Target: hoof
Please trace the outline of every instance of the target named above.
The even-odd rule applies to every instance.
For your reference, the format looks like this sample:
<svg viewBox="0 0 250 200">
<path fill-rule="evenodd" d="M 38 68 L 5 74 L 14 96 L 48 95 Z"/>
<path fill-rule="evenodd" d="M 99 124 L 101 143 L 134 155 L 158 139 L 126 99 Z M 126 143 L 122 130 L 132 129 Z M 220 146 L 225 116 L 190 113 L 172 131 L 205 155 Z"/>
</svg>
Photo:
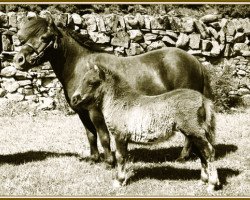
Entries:
<svg viewBox="0 0 250 200">
<path fill-rule="evenodd" d="M 213 185 L 209 184 L 207 188 L 207 192 L 211 194 L 213 194 L 215 190 L 215 185 Z"/>
<path fill-rule="evenodd" d="M 180 157 L 176 159 L 177 162 L 181 162 L 182 163 L 186 161 L 186 159 L 182 157 Z"/>
<path fill-rule="evenodd" d="M 115 169 L 115 164 L 114 163 L 110 163 L 106 162 L 105 164 L 105 168 L 109 170 L 113 169 L 114 167 Z"/>
<path fill-rule="evenodd" d="M 113 183 L 113 188 L 121 188 L 122 187 L 122 183 L 120 181 L 116 180 L 114 180 Z"/>
<path fill-rule="evenodd" d="M 207 182 L 205 182 L 201 180 L 199 180 L 198 185 L 201 186 L 206 185 Z"/>
<path fill-rule="evenodd" d="M 100 162 L 100 160 L 99 156 L 88 156 L 90 157 L 81 158 L 80 161 L 85 161 L 90 163 L 91 164 L 95 164 Z"/>
</svg>

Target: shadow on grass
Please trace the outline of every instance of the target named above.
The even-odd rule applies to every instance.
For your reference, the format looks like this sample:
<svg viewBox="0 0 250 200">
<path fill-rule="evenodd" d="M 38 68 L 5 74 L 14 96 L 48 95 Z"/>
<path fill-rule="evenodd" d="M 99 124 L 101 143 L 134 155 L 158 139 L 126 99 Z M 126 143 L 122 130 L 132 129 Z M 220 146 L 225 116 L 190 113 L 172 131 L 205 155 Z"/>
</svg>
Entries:
<svg viewBox="0 0 250 200">
<path fill-rule="evenodd" d="M 155 163 L 159 163 L 167 161 L 175 161 L 179 156 L 183 147 L 175 147 L 156 149 L 148 149 L 144 147 L 141 148 L 131 149 L 129 152 L 131 158 L 133 162 L 144 162 Z M 217 144 L 215 147 L 215 151 L 216 153 L 215 158 L 218 159 L 225 157 L 228 154 L 236 151 L 238 148 L 237 146 L 230 144 Z M 193 156 L 192 154 L 191 159 L 193 159 L 197 158 L 194 154 Z"/>
<path fill-rule="evenodd" d="M 139 180 L 147 178 L 161 180 L 199 180 L 200 178 L 200 170 L 190 169 L 181 168 L 177 168 L 169 166 L 163 166 L 161 167 L 147 167 L 137 168 L 134 172 L 134 174 L 130 177 L 129 182 L 130 183 L 135 182 Z M 237 170 L 235 170 L 227 168 L 220 168 L 216 170 L 218 170 L 218 174 L 220 181 L 222 185 L 226 185 L 227 183 L 227 178 L 233 176 L 238 176 L 240 172 Z"/>
<path fill-rule="evenodd" d="M 7 164 L 18 165 L 23 164 L 28 162 L 41 161 L 47 159 L 45 158 L 54 157 L 70 157 L 74 156 L 75 157 L 81 157 L 77 154 L 71 153 L 58 153 L 54 152 L 38 151 L 27 151 L 29 152 L 20 153 L 5 155 L 0 155 L 0 164 Z"/>
</svg>

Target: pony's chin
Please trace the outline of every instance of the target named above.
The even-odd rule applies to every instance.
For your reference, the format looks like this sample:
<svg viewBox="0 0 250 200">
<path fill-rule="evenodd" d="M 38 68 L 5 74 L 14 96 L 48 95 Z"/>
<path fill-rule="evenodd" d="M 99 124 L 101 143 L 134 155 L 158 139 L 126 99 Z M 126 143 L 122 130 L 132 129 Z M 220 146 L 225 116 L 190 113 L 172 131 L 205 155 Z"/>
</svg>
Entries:
<svg viewBox="0 0 250 200">
<path fill-rule="evenodd" d="M 23 71 L 27 71 L 32 68 L 36 66 L 31 65 L 33 64 L 28 64 L 24 66 L 22 66 L 22 67 L 16 64 L 14 65 L 17 70 Z"/>
</svg>

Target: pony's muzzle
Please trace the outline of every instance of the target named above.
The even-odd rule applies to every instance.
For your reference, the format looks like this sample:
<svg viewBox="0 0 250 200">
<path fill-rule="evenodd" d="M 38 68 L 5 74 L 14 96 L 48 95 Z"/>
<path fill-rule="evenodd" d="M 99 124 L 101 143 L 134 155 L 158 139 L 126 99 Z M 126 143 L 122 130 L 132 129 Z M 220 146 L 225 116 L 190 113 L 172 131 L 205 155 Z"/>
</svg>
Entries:
<svg viewBox="0 0 250 200">
<path fill-rule="evenodd" d="M 26 60 L 24 54 L 20 53 L 16 54 L 16 56 L 14 58 L 14 62 L 18 69 L 19 68 L 21 67 L 25 64 Z"/>
</svg>

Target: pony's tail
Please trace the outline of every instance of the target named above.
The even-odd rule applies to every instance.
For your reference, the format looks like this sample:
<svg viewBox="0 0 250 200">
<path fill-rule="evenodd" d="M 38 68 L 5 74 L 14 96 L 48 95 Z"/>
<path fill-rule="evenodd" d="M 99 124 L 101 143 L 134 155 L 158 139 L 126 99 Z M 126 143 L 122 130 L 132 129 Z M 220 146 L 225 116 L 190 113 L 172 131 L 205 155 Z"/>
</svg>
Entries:
<svg viewBox="0 0 250 200">
<path fill-rule="evenodd" d="M 204 66 L 203 71 L 204 83 L 203 92 L 203 93 L 205 97 L 211 99 L 213 102 L 214 98 L 214 95 L 211 87 L 211 83 L 209 74 L 207 68 L 206 70 Z"/>
<path fill-rule="evenodd" d="M 203 101 L 203 107 L 205 111 L 205 119 L 204 123 L 205 127 L 204 127 L 206 132 L 206 136 L 209 142 L 213 145 L 215 142 L 215 129 L 216 125 L 215 118 L 215 114 L 214 105 L 210 99 L 204 98 Z"/>
</svg>

